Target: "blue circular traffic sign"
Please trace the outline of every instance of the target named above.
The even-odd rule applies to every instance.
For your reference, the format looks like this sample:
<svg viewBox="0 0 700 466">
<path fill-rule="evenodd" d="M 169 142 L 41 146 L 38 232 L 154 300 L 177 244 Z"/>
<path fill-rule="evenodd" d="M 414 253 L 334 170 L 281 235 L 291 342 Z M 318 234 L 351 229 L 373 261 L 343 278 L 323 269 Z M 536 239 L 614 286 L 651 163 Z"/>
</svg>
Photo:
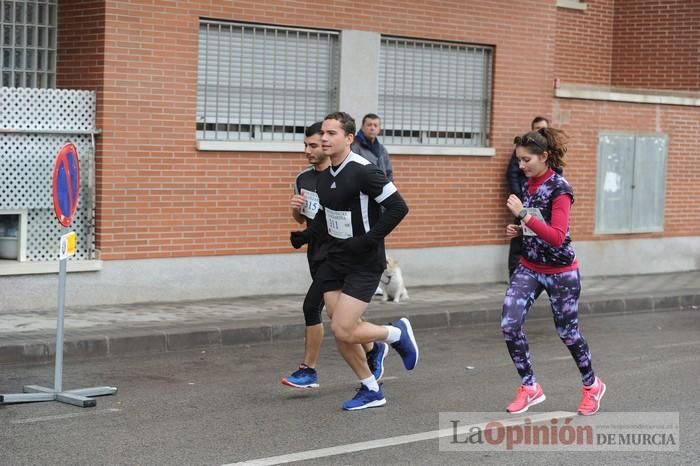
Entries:
<svg viewBox="0 0 700 466">
<path fill-rule="evenodd" d="M 60 224 L 67 227 L 71 224 L 76 212 L 79 199 L 80 183 L 80 173 L 78 152 L 74 144 L 70 143 L 66 143 L 60 149 L 54 166 L 52 182 L 53 182 L 53 198 L 54 210 Z"/>
</svg>

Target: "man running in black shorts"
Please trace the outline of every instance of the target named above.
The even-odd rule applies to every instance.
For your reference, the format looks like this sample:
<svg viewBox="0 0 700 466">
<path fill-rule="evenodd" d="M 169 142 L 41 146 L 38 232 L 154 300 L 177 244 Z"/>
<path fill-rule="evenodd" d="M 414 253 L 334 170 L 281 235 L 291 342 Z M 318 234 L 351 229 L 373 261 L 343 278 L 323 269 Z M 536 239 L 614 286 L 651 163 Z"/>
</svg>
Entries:
<svg viewBox="0 0 700 466">
<path fill-rule="evenodd" d="M 400 222 L 408 212 L 408 207 L 396 188 L 376 166 L 351 151 L 351 147 L 356 129 L 353 118 L 345 112 L 336 112 L 325 117 L 322 128 L 322 150 L 330 157 L 331 167 L 320 174 L 317 185 L 317 191 L 322 209 L 317 214 L 310 228 L 303 232 L 292 232 L 291 242 L 296 248 L 322 234 L 328 234 L 329 246 L 326 259 L 317 272 L 315 280 L 320 284 L 339 351 L 362 383 L 354 398 L 343 403 L 344 410 L 357 410 L 386 405 L 383 389 L 369 369 L 362 344 L 373 342 L 387 342 L 399 353 L 407 370 L 415 369 L 420 353 L 409 320 L 403 318 L 383 327 L 361 320 L 376 289 L 386 262 L 384 239 Z"/>
<path fill-rule="evenodd" d="M 309 223 L 314 219 L 320 207 L 316 191 L 318 175 L 330 166 L 330 158 L 322 152 L 321 144 L 322 122 L 317 122 L 305 129 L 304 154 L 310 165 L 297 175 L 294 186 L 294 194 L 290 201 L 292 217 L 300 224 Z M 282 379 L 282 384 L 292 387 L 305 389 L 319 387 L 318 374 L 316 367 L 322 344 L 324 333 L 322 318 L 322 311 L 324 306 L 323 292 L 317 282 L 313 282 L 306 295 L 303 304 L 305 324 L 304 358 L 297 370 Z M 368 364 L 376 379 L 380 380 L 384 372 L 383 362 L 388 350 L 388 345 L 383 342 L 365 344 Z M 308 242 L 307 257 L 312 280 L 321 265 L 326 259 L 328 242 L 319 238 Z"/>
</svg>

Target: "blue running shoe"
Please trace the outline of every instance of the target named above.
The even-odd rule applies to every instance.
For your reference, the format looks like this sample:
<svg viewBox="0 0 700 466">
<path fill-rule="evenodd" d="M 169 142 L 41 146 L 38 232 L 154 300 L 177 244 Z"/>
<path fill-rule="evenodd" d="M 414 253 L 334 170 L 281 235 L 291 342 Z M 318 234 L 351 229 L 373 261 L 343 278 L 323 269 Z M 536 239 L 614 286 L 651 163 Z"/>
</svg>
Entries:
<svg viewBox="0 0 700 466">
<path fill-rule="evenodd" d="M 307 389 L 310 388 L 319 388 L 317 371 L 303 363 L 299 365 L 299 369 L 294 372 L 288 377 L 282 379 L 281 383 L 290 387 Z"/>
<path fill-rule="evenodd" d="M 388 344 L 384 342 L 375 342 L 371 351 L 366 354 L 368 366 L 372 374 L 378 382 L 383 377 L 384 376 L 384 360 L 388 352 Z"/>
<path fill-rule="evenodd" d="M 354 397 L 350 400 L 344 402 L 342 406 L 343 410 L 360 410 L 368 408 L 383 406 L 386 402 L 382 388 L 382 384 L 379 384 L 379 391 L 373 391 L 371 390 L 362 383 Z"/>
<path fill-rule="evenodd" d="M 419 357 L 419 349 L 414 336 L 411 325 L 408 319 L 404 317 L 389 324 L 400 329 L 401 331 L 401 336 L 399 340 L 391 345 L 399 354 L 402 358 L 404 366 L 408 370 L 413 370 L 417 365 Z"/>
</svg>

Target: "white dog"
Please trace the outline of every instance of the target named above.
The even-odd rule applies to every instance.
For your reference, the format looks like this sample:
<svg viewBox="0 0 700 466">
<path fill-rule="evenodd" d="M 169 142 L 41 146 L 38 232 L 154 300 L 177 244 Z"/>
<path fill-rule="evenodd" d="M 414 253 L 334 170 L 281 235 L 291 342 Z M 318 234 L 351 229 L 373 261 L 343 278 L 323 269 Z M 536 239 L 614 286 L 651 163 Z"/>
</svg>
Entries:
<svg viewBox="0 0 700 466">
<path fill-rule="evenodd" d="M 391 298 L 394 303 L 399 303 L 401 299 L 409 299 L 403 278 L 401 269 L 398 264 L 398 261 L 390 257 L 387 257 L 387 267 L 383 272 L 380 281 L 380 285 L 383 291 L 382 302 L 386 302 Z"/>
</svg>

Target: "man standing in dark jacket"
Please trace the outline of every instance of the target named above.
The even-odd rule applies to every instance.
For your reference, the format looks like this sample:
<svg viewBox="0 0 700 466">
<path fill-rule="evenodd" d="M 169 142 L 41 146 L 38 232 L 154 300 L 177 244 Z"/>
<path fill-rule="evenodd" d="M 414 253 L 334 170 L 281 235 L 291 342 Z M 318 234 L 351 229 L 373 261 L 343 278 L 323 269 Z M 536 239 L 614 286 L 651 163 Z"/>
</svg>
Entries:
<svg viewBox="0 0 700 466">
<path fill-rule="evenodd" d="M 513 151 L 506 173 L 507 180 L 510 194 L 514 194 L 522 200 L 523 196 L 523 191 L 524 185 L 527 179 L 523 172 L 519 169 L 519 164 L 514 151 Z M 509 277 L 512 275 L 519 262 L 522 250 L 522 237 L 518 236 L 511 239 L 508 260 Z M 531 130 L 535 131 L 541 128 L 545 128 L 549 127 L 549 120 L 541 116 L 536 116 L 531 123 Z"/>
<path fill-rule="evenodd" d="M 381 121 L 378 115 L 370 113 L 363 117 L 361 129 L 358 131 L 352 146 L 352 151 L 356 153 L 372 163 L 382 170 L 390 182 L 393 181 L 393 169 L 388 152 L 384 146 L 379 142 L 377 138 L 381 131 Z"/>
</svg>

